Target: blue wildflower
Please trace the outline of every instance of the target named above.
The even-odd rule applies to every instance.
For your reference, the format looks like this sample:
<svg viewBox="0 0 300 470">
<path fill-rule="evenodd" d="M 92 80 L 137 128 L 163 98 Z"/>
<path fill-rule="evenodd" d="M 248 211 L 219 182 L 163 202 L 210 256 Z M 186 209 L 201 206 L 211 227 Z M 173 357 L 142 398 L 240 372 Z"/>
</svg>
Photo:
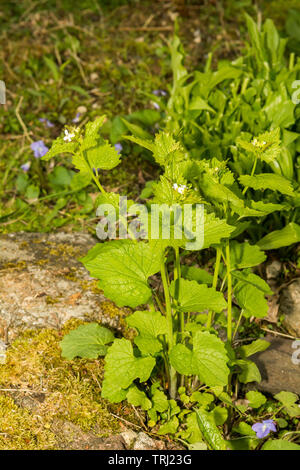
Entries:
<svg viewBox="0 0 300 470">
<path fill-rule="evenodd" d="M 163 90 L 157 89 L 158 90 L 153 90 L 153 92 L 152 93 L 157 96 L 167 96 L 167 92 Z"/>
<path fill-rule="evenodd" d="M 39 118 L 39 121 L 45 123 L 47 127 L 51 128 L 55 126 L 54 125 L 52 122 L 45 118 Z"/>
<path fill-rule="evenodd" d="M 123 147 L 121 143 L 116 143 L 114 147 L 115 147 L 115 149 L 119 154 L 123 149 Z"/>
<path fill-rule="evenodd" d="M 261 439 L 267 436 L 271 431 L 275 432 L 277 431 L 276 426 L 276 424 L 274 420 L 270 419 L 271 420 L 265 420 L 261 422 L 255 423 L 252 427 L 252 428 L 256 433 L 256 437 L 260 439 Z"/>
<path fill-rule="evenodd" d="M 160 107 L 158 103 L 154 102 L 152 102 L 153 107 L 157 110 L 160 110 Z"/>
<path fill-rule="evenodd" d="M 27 161 L 29 162 L 22 164 L 20 168 L 25 172 L 28 172 L 29 168 L 30 170 L 31 162 Z"/>
<path fill-rule="evenodd" d="M 78 112 L 75 117 L 72 121 L 74 123 L 78 123 L 80 120 L 81 113 Z"/>
<path fill-rule="evenodd" d="M 43 140 L 38 140 L 40 141 L 33 142 L 31 145 L 31 149 L 33 150 L 35 159 L 36 158 L 40 158 L 42 157 L 48 152 L 49 148 L 44 144 Z"/>
</svg>

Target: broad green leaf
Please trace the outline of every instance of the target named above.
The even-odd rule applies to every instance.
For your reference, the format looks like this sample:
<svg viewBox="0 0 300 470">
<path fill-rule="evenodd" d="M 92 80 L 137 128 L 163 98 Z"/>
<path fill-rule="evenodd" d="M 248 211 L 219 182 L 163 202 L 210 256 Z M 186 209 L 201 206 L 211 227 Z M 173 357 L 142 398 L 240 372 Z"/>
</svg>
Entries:
<svg viewBox="0 0 300 470">
<path fill-rule="evenodd" d="M 170 353 L 170 361 L 174 368 L 182 375 L 198 375 L 201 381 L 207 385 L 212 387 L 217 386 L 224 386 L 227 384 L 229 371 L 227 364 L 229 359 L 226 352 L 224 343 L 216 336 L 207 332 L 203 332 L 197 331 L 193 337 L 193 350 L 188 349 L 184 344 L 178 344 L 173 347 Z"/>
<path fill-rule="evenodd" d="M 86 124 L 85 129 L 85 137 L 92 137 L 96 138 L 99 137 L 99 131 L 100 129 L 103 125 L 106 119 L 106 117 L 104 114 L 103 116 L 97 117 L 94 121 L 90 121 Z"/>
<path fill-rule="evenodd" d="M 129 403 L 135 406 L 139 406 L 144 410 L 148 410 L 152 407 L 152 403 L 144 392 L 140 390 L 134 385 L 129 388 L 127 395 L 126 396 L 126 397 Z"/>
<path fill-rule="evenodd" d="M 151 140 L 152 137 L 151 134 L 146 131 L 141 127 L 136 124 L 134 124 L 123 118 L 121 118 L 123 123 L 130 132 L 136 137 L 146 140 Z"/>
<path fill-rule="evenodd" d="M 120 155 L 112 145 L 107 142 L 101 144 L 91 141 L 91 144 L 86 146 L 84 149 L 83 154 L 86 160 L 88 161 L 90 168 L 95 169 L 100 169 L 109 170 L 115 168 L 120 162 Z"/>
<path fill-rule="evenodd" d="M 255 363 L 249 360 L 237 360 L 236 363 L 241 369 L 241 371 L 238 375 L 239 380 L 243 383 L 256 382 L 260 382 L 261 380 L 261 375 Z"/>
<path fill-rule="evenodd" d="M 261 393 L 257 391 L 250 391 L 246 393 L 246 397 L 249 402 L 249 406 L 252 408 L 256 409 L 259 408 L 266 403 L 267 400 L 265 396 Z"/>
<path fill-rule="evenodd" d="M 134 136 L 131 136 L 127 135 L 129 136 L 124 136 L 124 138 L 145 148 L 152 152 L 154 152 L 155 146 L 153 141 L 149 139 L 142 138 Z"/>
<path fill-rule="evenodd" d="M 183 277 L 188 280 L 192 281 L 194 280 L 200 283 L 211 285 L 213 281 L 213 277 L 209 272 L 204 269 L 195 267 L 193 266 L 189 267 L 184 265 L 182 268 L 181 272 Z"/>
<path fill-rule="evenodd" d="M 180 279 L 178 302 L 179 303 L 178 310 L 185 312 L 201 312 L 206 309 L 215 311 L 216 312 L 220 312 L 226 308 L 227 304 L 222 293 L 217 291 L 213 287 L 209 288 L 204 284 L 200 285 L 195 281 L 189 281 L 185 279 Z M 172 281 L 170 287 L 170 291 L 173 298 L 176 298 L 176 293 L 178 281 Z"/>
<path fill-rule="evenodd" d="M 230 262 L 232 270 L 238 269 L 242 269 L 255 266 L 260 264 L 266 260 L 266 256 L 257 245 L 251 245 L 247 242 L 241 243 L 234 241 L 230 243 Z"/>
<path fill-rule="evenodd" d="M 81 261 L 88 270 L 91 276 L 100 279 L 99 287 L 103 290 L 105 295 L 113 301 L 120 307 L 125 305 L 134 308 L 139 305 L 147 303 L 151 295 L 151 290 L 148 284 L 148 278 L 160 270 L 162 254 L 155 244 L 150 245 L 142 242 L 136 243 L 130 240 L 118 240 L 96 245 Z"/>
<path fill-rule="evenodd" d="M 256 190 L 263 190 L 270 189 L 274 191 L 277 191 L 281 193 L 289 196 L 293 196 L 293 188 L 290 181 L 286 178 L 278 174 L 272 173 L 264 173 L 262 174 L 257 174 L 253 176 L 247 175 L 243 175 L 239 177 L 239 180 L 242 185 L 246 187 L 250 187 Z"/>
<path fill-rule="evenodd" d="M 76 329 L 65 335 L 60 344 L 62 351 L 62 356 L 70 360 L 74 359 L 76 357 L 95 359 L 99 356 L 104 356 L 107 351 L 107 344 L 111 343 L 114 339 L 113 333 L 108 329 L 101 326 L 97 323 L 89 323 L 91 324 L 81 325 Z"/>
<path fill-rule="evenodd" d="M 274 398 L 281 402 L 284 406 L 286 411 L 290 417 L 299 417 L 300 415 L 300 406 L 296 403 L 298 400 L 298 395 L 295 394 L 291 392 L 283 391 L 274 396 Z"/>
<path fill-rule="evenodd" d="M 156 338 L 160 335 L 166 334 L 167 330 L 166 318 L 158 311 L 136 311 L 134 314 L 126 318 L 127 324 L 131 327 L 135 328 L 138 332 L 138 336 L 134 337 L 134 342 L 143 354 L 149 354 L 154 355 L 162 350 L 162 343 Z"/>
<path fill-rule="evenodd" d="M 130 341 L 123 338 L 121 339 L 116 339 L 111 347 L 109 347 L 105 360 L 105 371 L 104 380 L 102 386 L 102 397 L 108 399 L 112 402 L 119 402 L 126 398 L 127 393 L 126 389 L 131 386 L 134 380 L 138 379 L 142 382 L 148 380 L 155 365 L 155 359 L 151 357 L 135 357 L 132 345 Z"/>
<path fill-rule="evenodd" d="M 198 96 L 195 96 L 191 101 L 189 105 L 189 110 L 192 111 L 199 111 L 206 110 L 211 112 L 214 113 L 216 112 L 205 100 Z"/>
<path fill-rule="evenodd" d="M 153 393 L 151 398 L 153 403 L 153 407 L 157 412 L 161 413 L 168 410 L 169 406 L 169 402 L 167 397 L 163 391 L 156 388 Z"/>
<path fill-rule="evenodd" d="M 212 417 L 204 410 L 200 409 L 195 410 L 197 415 L 197 419 L 200 430 L 205 440 L 211 449 L 216 450 L 226 450 L 226 443 L 221 434 L 219 430 L 213 421 Z"/>
<path fill-rule="evenodd" d="M 268 234 L 256 243 L 262 250 L 266 250 L 277 249 L 282 247 L 289 246 L 300 241 L 300 226 L 292 221 L 282 229 L 274 231 Z"/>
<path fill-rule="evenodd" d="M 244 315 L 249 317 L 254 316 L 258 318 L 262 318 L 266 316 L 268 312 L 268 305 L 264 292 L 253 285 L 243 281 L 239 281 L 234 288 L 234 293 L 236 300 L 239 305 L 244 311 Z"/>
<path fill-rule="evenodd" d="M 259 276 L 255 274 L 250 272 L 250 273 L 245 270 L 246 271 L 233 271 L 232 273 L 233 277 L 242 281 L 248 284 L 257 288 L 263 292 L 268 295 L 272 295 L 273 293 L 268 284 Z"/>
<path fill-rule="evenodd" d="M 277 439 L 273 440 L 269 440 L 265 442 L 261 449 L 262 450 L 269 450 L 267 451 L 274 450 L 300 450 L 300 445 L 294 443 L 283 439 Z"/>
<path fill-rule="evenodd" d="M 74 154 L 74 153 L 78 147 L 78 143 L 76 142 L 65 142 L 62 137 L 58 137 L 53 143 L 51 147 L 47 153 L 41 159 L 47 161 L 56 156 L 65 153 L 69 153 Z"/>
<path fill-rule="evenodd" d="M 211 415 L 216 425 L 217 426 L 221 426 L 227 421 L 228 417 L 228 411 L 225 407 L 217 406 L 212 410 Z"/>
<path fill-rule="evenodd" d="M 203 440 L 203 436 L 199 428 L 196 412 L 192 412 L 187 415 L 187 416 L 184 435 L 182 435 L 182 438 L 191 444 L 194 444 L 200 442 L 204 444 Z"/>
<path fill-rule="evenodd" d="M 259 352 L 263 352 L 264 351 L 269 347 L 271 343 L 265 340 L 261 339 L 258 339 L 249 344 L 241 346 L 238 350 L 242 358 L 246 358 L 251 356 Z"/>
<path fill-rule="evenodd" d="M 222 239 L 229 238 L 230 234 L 236 229 L 234 227 L 227 224 L 225 219 L 219 219 L 212 213 L 209 214 L 205 212 L 204 227 L 204 245 L 202 249 L 208 248 L 215 244 L 219 244 Z"/>
</svg>

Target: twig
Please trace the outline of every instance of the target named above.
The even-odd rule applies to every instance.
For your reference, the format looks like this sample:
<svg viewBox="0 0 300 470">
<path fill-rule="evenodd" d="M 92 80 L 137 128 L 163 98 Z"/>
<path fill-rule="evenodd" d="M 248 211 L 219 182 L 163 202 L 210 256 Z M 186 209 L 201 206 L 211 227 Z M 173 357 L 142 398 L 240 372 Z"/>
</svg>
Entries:
<svg viewBox="0 0 300 470">
<path fill-rule="evenodd" d="M 144 423 L 142 419 L 134 406 L 135 405 L 131 405 L 134 410 L 135 413 L 141 423 L 143 428 L 146 430 L 147 430 L 147 428 Z"/>
<path fill-rule="evenodd" d="M 111 415 L 116 418 L 121 420 L 130 425 L 136 427 L 140 429 L 142 429 L 142 427 L 133 423 L 130 422 L 125 419 L 110 412 Z"/>
<path fill-rule="evenodd" d="M 32 143 L 33 141 L 30 136 L 28 132 L 28 130 L 21 117 L 19 112 L 21 105 L 23 101 L 23 96 L 21 96 L 21 97 L 16 108 L 15 113 L 18 120 L 24 132 L 24 136 L 28 138 Z"/>
<path fill-rule="evenodd" d="M 300 338 L 295 337 L 290 335 L 284 334 L 276 331 L 270 330 L 271 329 L 261 327 L 262 330 L 270 333 L 274 335 L 277 335 L 291 339 L 298 340 L 300 339 Z"/>
<path fill-rule="evenodd" d="M 173 31 L 173 26 L 156 27 L 152 26 L 154 27 L 120 27 L 116 29 L 112 29 L 111 31 L 113 32 L 118 31 L 143 31 L 147 32 L 156 31 Z"/>
</svg>

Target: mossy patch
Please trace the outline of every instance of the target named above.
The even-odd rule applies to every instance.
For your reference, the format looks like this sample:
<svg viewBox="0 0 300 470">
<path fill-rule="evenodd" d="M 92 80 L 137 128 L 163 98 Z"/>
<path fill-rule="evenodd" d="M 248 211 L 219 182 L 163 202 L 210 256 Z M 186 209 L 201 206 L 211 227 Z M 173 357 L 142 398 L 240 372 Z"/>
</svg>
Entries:
<svg viewBox="0 0 300 470">
<path fill-rule="evenodd" d="M 57 421 L 73 423 L 85 432 L 92 431 L 94 436 L 103 437 L 117 433 L 120 428 L 120 421 L 114 415 L 123 416 L 128 421 L 136 423 L 136 418 L 131 408 L 119 405 L 111 405 L 101 399 L 101 387 L 104 363 L 103 359 L 93 360 L 76 359 L 71 362 L 62 358 L 59 343 L 65 333 L 85 322 L 73 319 L 66 323 L 61 331 L 46 329 L 39 331 L 27 331 L 17 338 L 7 350 L 6 364 L 0 366 L 0 434 L 0 449 L 38 449 L 59 448 L 57 442 L 61 441 L 61 436 L 57 436 L 52 432 L 53 426 Z M 25 398 L 31 398 L 35 406 L 27 406 Z"/>
</svg>

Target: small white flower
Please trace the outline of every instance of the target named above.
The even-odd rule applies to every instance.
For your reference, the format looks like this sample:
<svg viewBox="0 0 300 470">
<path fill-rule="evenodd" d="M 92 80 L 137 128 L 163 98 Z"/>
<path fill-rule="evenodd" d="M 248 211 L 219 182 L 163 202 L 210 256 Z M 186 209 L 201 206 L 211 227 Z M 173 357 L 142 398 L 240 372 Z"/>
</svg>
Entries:
<svg viewBox="0 0 300 470">
<path fill-rule="evenodd" d="M 266 145 L 266 141 L 263 141 L 263 145 Z"/>
<path fill-rule="evenodd" d="M 65 134 L 65 135 L 63 139 L 68 142 L 71 142 L 72 140 L 73 137 L 74 139 L 75 135 L 74 133 L 70 133 L 67 129 L 64 130 Z"/>
<path fill-rule="evenodd" d="M 179 185 L 176 183 L 173 184 L 173 189 L 177 191 L 179 194 L 183 194 L 185 191 L 187 187 L 188 186 L 181 184 Z"/>
<path fill-rule="evenodd" d="M 257 139 L 255 138 L 252 142 L 252 143 L 255 147 L 257 144 Z"/>
</svg>

